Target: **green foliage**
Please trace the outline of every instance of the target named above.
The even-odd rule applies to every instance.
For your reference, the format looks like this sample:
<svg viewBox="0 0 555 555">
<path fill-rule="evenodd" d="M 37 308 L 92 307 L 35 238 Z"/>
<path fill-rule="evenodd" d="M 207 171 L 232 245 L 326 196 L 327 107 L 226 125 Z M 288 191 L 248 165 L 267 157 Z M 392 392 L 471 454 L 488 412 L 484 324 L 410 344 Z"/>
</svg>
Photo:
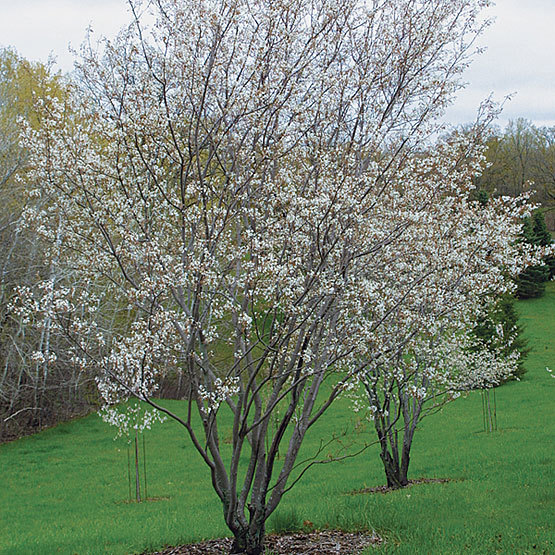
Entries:
<svg viewBox="0 0 555 555">
<path fill-rule="evenodd" d="M 546 246 L 551 244 L 552 240 L 551 235 L 547 228 L 543 211 L 537 210 L 532 216 L 533 243 L 542 246 Z"/>
<path fill-rule="evenodd" d="M 547 228 L 547 227 L 543 211 L 536 211 L 532 217 L 532 227 L 535 244 L 543 246 L 551 245 L 552 241 L 551 234 Z M 544 268 L 548 269 L 543 271 L 548 273 L 546 280 L 552 279 L 555 275 L 555 256 L 551 255 L 544 258 Z"/>
<path fill-rule="evenodd" d="M 516 279 L 517 286 L 516 295 L 519 299 L 535 298 L 543 295 L 545 291 L 545 283 L 549 277 L 549 271 L 547 267 L 542 265 L 543 266 L 531 266 L 527 268 Z"/>
<path fill-rule="evenodd" d="M 548 283 L 545 297 L 517 303 L 516 308 L 524 322 L 531 351 L 527 359 L 528 373 L 525 381 L 508 383 L 497 389 L 499 431 L 491 434 L 482 433 L 481 399 L 478 391 L 445 407 L 441 414 L 424 421 L 412 454 L 413 475 L 453 479 L 447 483 L 428 483 L 386 494 L 351 494 L 356 490 L 383 484 L 383 469 L 376 446 L 368 448 L 362 456 L 312 468 L 284 499 L 279 512 L 299 515 L 299 529 L 307 518 L 317 528 L 374 529 L 388 541 L 377 552 L 406 554 L 451 553 L 551 553 L 555 551 L 552 526 L 555 497 L 549 486 L 555 482 L 555 457 L 553 453 L 553 380 L 544 369 L 555 361 L 555 283 Z M 3 487 L 0 491 L 0 554 L 130 554 L 227 534 L 220 503 L 212 489 L 207 469 L 178 424 L 169 421 L 146 435 L 149 496 L 157 499 L 144 503 L 128 503 L 127 446 L 123 441 L 113 441 L 113 430 L 92 415 L 0 447 Z M 304 458 L 320 448 L 320 439 L 352 423 L 351 405 L 341 399 L 310 433 L 300 455 Z M 362 442 L 372 437 L 371 422 L 350 433 L 349 440 Z M 172 410 L 185 414 L 183 402 L 167 401 Z M 183 441 L 174 441 L 180 433 Z M 376 553 L 375 547 L 365 553 Z"/>
<path fill-rule="evenodd" d="M 516 296 L 521 299 L 540 297 L 544 294 L 545 288 L 545 284 L 555 273 L 555 257 L 551 256 L 545 258 L 544 264 L 531 266 L 525 269 L 515 280 L 517 285 Z M 524 242 L 534 245 L 541 246 L 546 246 L 552 243 L 551 235 L 547 229 L 543 212 L 535 211 L 531 218 L 526 218 L 523 223 L 522 236 Z"/>
</svg>

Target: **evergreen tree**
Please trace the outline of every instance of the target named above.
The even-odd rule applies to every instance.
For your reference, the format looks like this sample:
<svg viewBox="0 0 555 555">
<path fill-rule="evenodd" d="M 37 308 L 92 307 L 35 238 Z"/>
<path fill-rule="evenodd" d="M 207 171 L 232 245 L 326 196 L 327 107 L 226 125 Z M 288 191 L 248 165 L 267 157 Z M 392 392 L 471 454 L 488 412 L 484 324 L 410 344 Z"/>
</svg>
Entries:
<svg viewBox="0 0 555 555">
<path fill-rule="evenodd" d="M 532 221 L 533 243 L 542 246 L 546 246 L 551 244 L 552 240 L 551 235 L 547 228 L 544 215 L 542 211 L 538 210 L 532 216 Z"/>
<path fill-rule="evenodd" d="M 520 274 L 515 280 L 517 285 L 516 296 L 521 299 L 538 297 L 542 296 L 545 290 L 545 282 L 549 280 L 555 273 L 555 258 L 550 256 L 545 259 L 543 264 L 529 267 Z M 544 216 L 541 211 L 536 211 L 531 218 L 525 218 L 522 231 L 522 240 L 527 243 L 540 246 L 550 245 L 552 241 L 551 236 L 546 226 Z"/>
<path fill-rule="evenodd" d="M 470 197 L 469 195 L 470 200 L 478 202 L 484 208 L 488 203 L 490 194 L 484 189 L 476 188 L 471 192 Z"/>
</svg>

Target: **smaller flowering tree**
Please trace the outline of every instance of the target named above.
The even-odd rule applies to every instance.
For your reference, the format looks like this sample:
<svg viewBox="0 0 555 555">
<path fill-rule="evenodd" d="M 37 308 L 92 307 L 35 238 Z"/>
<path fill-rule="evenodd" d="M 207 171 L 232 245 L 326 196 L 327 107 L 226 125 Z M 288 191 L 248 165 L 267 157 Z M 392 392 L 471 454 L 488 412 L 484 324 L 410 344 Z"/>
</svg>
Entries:
<svg viewBox="0 0 555 555">
<path fill-rule="evenodd" d="M 514 306 L 515 300 L 513 294 L 502 294 L 487 309 L 485 316 L 479 318 L 471 333 L 474 343 L 471 348 L 476 351 L 485 349 L 490 352 L 499 353 L 498 358 L 517 360 L 516 364 L 511 374 L 505 377 L 501 376 L 497 382 L 489 380 L 478 384 L 474 387 L 481 390 L 483 421 L 484 431 L 490 432 L 497 429 L 497 408 L 495 388 L 508 380 L 520 380 L 526 370 L 524 366 L 524 359 L 528 353 L 527 342 L 522 336 L 522 327 L 518 325 L 518 316 Z"/>
<path fill-rule="evenodd" d="M 361 397 L 355 398 L 355 409 L 367 411 L 376 428 L 388 486 L 394 488 L 407 486 L 411 446 L 419 421 L 465 391 L 478 388 L 487 389 L 499 384 L 518 372 L 521 351 L 508 348 L 515 341 L 518 329 L 507 330 L 495 325 L 487 342 L 472 333 L 479 320 L 484 321 L 492 304 L 514 287 L 510 277 L 541 258 L 543 250 L 526 248 L 518 241 L 523 216 L 532 210 L 527 197 L 493 199 L 486 205 L 469 199 L 475 177 L 479 172 L 483 160 L 482 149 L 476 141 L 455 136 L 428 154 L 417 156 L 409 166 L 404 181 L 393 186 L 392 194 L 397 203 L 387 216 L 391 225 L 404 226 L 404 241 L 392 254 L 383 249 L 379 255 L 387 255 L 368 271 L 365 278 L 382 292 L 382 303 L 370 305 L 364 317 L 379 322 L 376 332 L 368 337 L 373 357 L 357 376 Z"/>
<path fill-rule="evenodd" d="M 150 410 L 135 400 L 124 405 L 112 405 L 106 404 L 100 412 L 104 421 L 109 423 L 117 428 L 117 434 L 115 438 L 126 436 L 127 448 L 128 476 L 129 486 L 129 501 L 131 501 L 131 458 L 129 453 L 131 444 L 133 443 L 135 500 L 139 503 L 142 501 L 141 492 L 140 467 L 140 448 L 139 435 L 142 435 L 142 448 L 144 491 L 143 499 L 148 500 L 147 485 L 147 473 L 145 431 L 150 430 L 155 421 L 163 422 L 166 418 L 157 411 Z"/>
</svg>

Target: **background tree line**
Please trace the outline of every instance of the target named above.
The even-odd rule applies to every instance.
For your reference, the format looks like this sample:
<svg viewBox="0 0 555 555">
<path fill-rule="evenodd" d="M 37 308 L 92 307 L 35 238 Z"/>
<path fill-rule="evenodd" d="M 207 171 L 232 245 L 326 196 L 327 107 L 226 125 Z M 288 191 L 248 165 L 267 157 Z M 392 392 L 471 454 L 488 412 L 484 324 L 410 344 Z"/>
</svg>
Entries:
<svg viewBox="0 0 555 555">
<path fill-rule="evenodd" d="M 44 244 L 36 235 L 20 227 L 21 217 L 26 207 L 39 201 L 28 197 L 29 184 L 26 178 L 27 153 L 20 145 L 21 118 L 25 119 L 33 129 L 40 125 L 40 118 L 34 107 L 36 101 L 49 95 L 63 100 L 64 88 L 62 77 L 52 73 L 47 66 L 22 59 L 11 49 L 0 50 L 0 290 L 0 439 L 7 439 L 81 412 L 87 406 L 85 389 L 87 380 L 70 370 L 53 355 L 47 359 L 34 354 L 44 348 L 53 353 L 57 338 L 52 337 L 48 323 L 39 331 L 27 326 L 24 318 L 16 316 L 11 309 L 15 287 L 24 285 L 32 287 L 47 276 L 58 282 L 62 277 L 55 263 L 47 263 L 43 257 Z"/>
<path fill-rule="evenodd" d="M 555 231 L 555 127 L 538 127 L 523 117 L 509 122 L 505 129 L 494 128 L 486 141 L 486 157 L 489 167 L 485 168 L 482 174 L 477 180 L 478 188 L 492 195 L 505 195 L 516 196 L 525 191 L 534 190 L 533 201 L 541 204 L 547 227 L 551 231 Z"/>
</svg>

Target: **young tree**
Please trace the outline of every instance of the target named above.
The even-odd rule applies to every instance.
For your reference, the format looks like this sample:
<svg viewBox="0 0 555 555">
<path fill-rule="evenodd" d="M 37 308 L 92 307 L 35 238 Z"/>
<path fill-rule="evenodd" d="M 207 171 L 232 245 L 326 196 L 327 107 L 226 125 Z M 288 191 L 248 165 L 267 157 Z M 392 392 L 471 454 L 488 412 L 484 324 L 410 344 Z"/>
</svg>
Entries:
<svg viewBox="0 0 555 555">
<path fill-rule="evenodd" d="M 439 127 L 435 121 L 460 86 L 459 77 L 472 55 L 483 0 L 387 0 L 382 2 L 315 0 L 264 1 L 156 0 L 150 3 L 130 2 L 136 20 L 99 53 L 85 45 L 72 93 L 67 102 L 46 101 L 42 129 L 27 131 L 38 195 L 50 199 L 48 206 L 27 213 L 27 219 L 58 251 L 80 279 L 55 295 L 49 306 L 58 330 L 73 339 L 73 362 L 102 370 L 98 385 L 106 404 L 106 418 L 116 424 L 126 421 L 115 404 L 132 395 L 182 424 L 207 465 L 228 526 L 234 536 L 233 552 L 261 553 L 266 522 L 298 477 L 292 478 L 303 437 L 358 373 L 405 347 L 416 320 L 395 319 L 413 311 L 414 291 L 435 251 L 450 252 L 451 235 L 440 231 L 443 223 L 458 219 L 460 183 L 470 171 L 456 162 L 469 147 L 461 143 L 445 144 L 434 157 L 422 156 L 422 146 Z M 186 417 L 174 414 L 154 399 L 160 376 L 180 368 L 188 385 Z M 132 312 L 134 323 L 115 332 L 105 332 L 98 304 Z M 23 289 L 19 310 L 40 316 L 40 301 Z M 231 453 L 222 444 L 224 403 L 232 414 Z M 436 230 L 427 258 L 418 243 L 427 223 Z M 430 311 L 427 321 L 434 336 L 443 336 Z M 155 23 L 146 29 L 142 14 L 150 7 Z M 523 213 L 513 204 L 498 217 Z M 448 295 L 438 277 L 436 292 Z M 466 229 L 474 224 L 463 212 Z"/>
<path fill-rule="evenodd" d="M 522 335 L 524 329 L 519 325 L 514 296 L 509 294 L 504 294 L 494 301 L 483 316 L 478 319 L 477 324 L 472 332 L 481 345 L 489 345 L 490 349 L 496 353 L 500 349 L 504 357 L 508 357 L 515 351 L 519 352 L 517 368 L 509 378 L 520 379 L 526 372 L 524 365 L 524 360 L 528 352 L 527 342 Z"/>
</svg>

